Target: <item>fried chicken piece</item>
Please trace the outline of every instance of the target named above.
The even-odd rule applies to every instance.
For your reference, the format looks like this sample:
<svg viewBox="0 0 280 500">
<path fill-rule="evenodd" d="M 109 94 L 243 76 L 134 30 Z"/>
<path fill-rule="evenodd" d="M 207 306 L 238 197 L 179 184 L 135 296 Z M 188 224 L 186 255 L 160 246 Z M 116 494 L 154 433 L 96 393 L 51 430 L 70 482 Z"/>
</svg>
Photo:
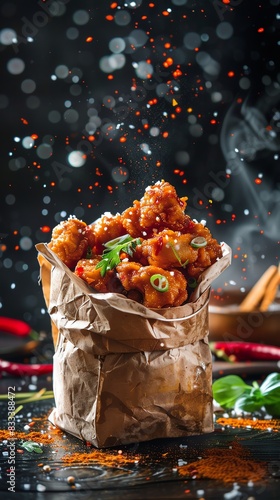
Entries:
<svg viewBox="0 0 280 500">
<path fill-rule="evenodd" d="M 92 248 L 94 244 L 94 236 L 90 226 L 89 226 L 84 222 L 73 217 L 68 218 L 70 219 L 60 222 L 53 230 L 51 240 L 48 247 L 60 258 L 63 263 L 71 269 L 75 267 L 77 261 L 86 255 L 88 248 Z"/>
<path fill-rule="evenodd" d="M 216 262 L 220 258 L 222 257 L 222 248 L 220 244 L 212 235 L 208 227 L 200 223 L 195 223 L 192 229 L 192 238 L 200 237 L 204 237 L 207 242 L 207 246 L 200 248 L 198 248 L 197 259 L 195 262 L 190 262 L 186 267 L 187 273 L 188 275 L 197 279 L 202 272 Z"/>
<path fill-rule="evenodd" d="M 107 271 L 103 277 L 101 276 L 100 269 L 96 269 L 96 265 L 100 262 L 101 258 L 99 255 L 94 258 L 90 259 L 83 259 L 79 260 L 75 268 L 74 273 L 88 284 L 98 292 L 107 293 L 107 292 L 122 293 L 124 290 L 114 270 Z"/>
<path fill-rule="evenodd" d="M 128 292 L 136 290 L 141 293 L 143 298 L 142 301 L 143 305 L 149 308 L 159 308 L 179 306 L 187 300 L 187 283 L 185 278 L 180 271 L 176 270 L 170 271 L 154 266 L 143 266 L 135 262 L 121 262 L 116 269 L 120 280 L 123 286 Z M 154 288 L 150 280 L 154 275 L 159 275 L 163 277 L 163 281 L 168 284 L 167 291 L 159 291 Z"/>
<path fill-rule="evenodd" d="M 92 229 L 95 239 L 94 254 L 101 254 L 103 250 L 103 244 L 111 240 L 123 235 L 127 232 L 122 223 L 122 216 L 119 214 L 113 215 L 107 211 L 96 221 L 91 225 Z"/>
<path fill-rule="evenodd" d="M 193 223 L 190 217 L 184 213 L 186 206 L 186 197 L 179 198 L 174 187 L 166 181 L 159 181 L 153 185 L 146 188 L 144 195 L 139 201 L 134 201 L 133 206 L 129 208 L 122 213 L 123 224 L 129 234 L 134 237 L 141 236 L 150 238 L 154 232 L 162 231 L 167 228 L 176 231 L 180 231 L 187 232 Z"/>
<path fill-rule="evenodd" d="M 197 230 L 192 233 L 182 233 L 169 230 L 165 230 L 151 238 L 143 241 L 137 252 L 141 252 L 139 259 L 142 263 L 148 262 L 148 264 L 158 266 L 165 269 L 176 268 L 183 268 L 182 272 L 188 276 L 198 278 L 203 271 L 214 263 L 217 259 L 222 257 L 222 252 L 221 245 L 212 236 L 208 228 L 199 223 L 195 224 Z M 201 248 L 194 248 L 191 244 L 192 240 L 199 236 L 205 238 L 207 245 Z"/>
<path fill-rule="evenodd" d="M 198 250 L 198 255 L 197 260 L 193 263 L 188 264 L 186 267 L 186 271 L 189 277 L 193 277 L 197 279 L 203 271 L 209 267 L 220 258 L 222 257 L 222 251 L 221 247 L 215 239 L 211 238 L 208 242 L 206 247 L 200 248 Z"/>
<path fill-rule="evenodd" d="M 197 260 L 198 254 L 198 249 L 192 247 L 190 243 L 193 238 L 193 234 L 183 234 L 177 231 L 168 230 L 164 230 L 153 237 L 143 241 L 139 251 L 142 254 L 141 263 L 143 258 L 147 259 L 148 264 L 160 267 L 166 269 L 173 268 L 186 267 L 187 263 L 193 263 Z"/>
</svg>

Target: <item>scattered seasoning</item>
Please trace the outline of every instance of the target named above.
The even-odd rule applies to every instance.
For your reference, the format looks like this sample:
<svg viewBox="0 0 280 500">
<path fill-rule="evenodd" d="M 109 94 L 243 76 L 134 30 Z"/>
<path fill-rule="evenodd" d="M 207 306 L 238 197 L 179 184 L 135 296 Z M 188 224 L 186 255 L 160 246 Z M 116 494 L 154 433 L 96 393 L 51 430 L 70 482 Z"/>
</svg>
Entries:
<svg viewBox="0 0 280 500">
<path fill-rule="evenodd" d="M 199 459 L 187 465 L 184 465 L 178 468 L 178 471 L 181 476 L 189 476 L 193 478 L 205 478 L 218 480 L 227 483 L 248 483 L 248 481 L 257 482 L 264 480 L 267 473 L 266 468 L 266 462 L 256 461 L 252 458 L 250 451 L 244 447 L 239 443 L 234 443 L 228 448 L 215 447 L 205 450 L 204 455 Z"/>
<path fill-rule="evenodd" d="M 280 420 L 274 419 L 260 419 L 238 418 L 221 418 L 223 417 L 217 419 L 216 423 L 223 426 L 229 426 L 237 428 L 252 428 L 262 430 L 272 430 L 278 432 L 280 429 Z"/>
<path fill-rule="evenodd" d="M 12 438 L 15 439 L 22 440 L 20 439 L 28 440 L 35 442 L 45 443 L 43 444 L 51 443 L 54 441 L 55 437 L 52 435 L 48 433 L 42 433 L 39 431 L 34 431 L 27 433 L 26 432 L 14 431 L 12 435 Z M 7 440 L 11 439 L 11 433 L 9 430 L 0 430 L 0 440 Z M 61 433 L 62 431 L 58 430 L 57 432 L 56 428 L 53 432 Z"/>
<path fill-rule="evenodd" d="M 123 453 L 116 452 L 116 453 L 100 451 L 101 450 L 94 450 L 90 452 L 76 452 L 71 454 L 67 454 L 62 457 L 63 462 L 68 465 L 75 463 L 83 464 L 91 462 L 96 462 L 101 466 L 117 466 L 130 464 L 134 464 L 139 461 L 135 457 L 131 457 L 127 456 Z"/>
</svg>

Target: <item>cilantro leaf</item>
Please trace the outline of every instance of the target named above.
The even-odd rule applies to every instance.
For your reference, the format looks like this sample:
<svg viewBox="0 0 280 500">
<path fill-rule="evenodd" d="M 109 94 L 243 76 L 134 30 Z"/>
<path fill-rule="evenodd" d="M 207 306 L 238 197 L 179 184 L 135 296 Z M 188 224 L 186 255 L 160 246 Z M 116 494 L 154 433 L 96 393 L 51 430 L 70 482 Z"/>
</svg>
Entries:
<svg viewBox="0 0 280 500">
<path fill-rule="evenodd" d="M 121 262 L 120 255 L 121 252 L 127 253 L 131 258 L 137 246 L 141 244 L 141 238 L 132 238 L 130 235 L 126 234 L 122 236 L 109 241 L 104 244 L 105 249 L 103 250 L 101 261 L 96 265 L 96 269 L 100 269 L 100 273 L 103 278 L 107 271 L 113 269 Z"/>
</svg>

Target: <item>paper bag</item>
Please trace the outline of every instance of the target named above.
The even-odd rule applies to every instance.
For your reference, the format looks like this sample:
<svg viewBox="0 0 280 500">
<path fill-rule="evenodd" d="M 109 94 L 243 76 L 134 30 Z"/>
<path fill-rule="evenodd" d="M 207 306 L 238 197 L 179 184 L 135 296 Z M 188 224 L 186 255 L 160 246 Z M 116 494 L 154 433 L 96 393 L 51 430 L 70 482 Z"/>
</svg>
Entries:
<svg viewBox="0 0 280 500">
<path fill-rule="evenodd" d="M 55 347 L 53 381 L 55 406 L 49 418 L 53 424 L 81 439 L 88 441 L 98 448 L 115 446 L 161 438 L 181 437 L 213 431 L 212 387 L 212 359 L 208 341 L 208 306 L 211 282 L 230 264 L 231 254 L 230 248 L 223 242 L 223 257 L 201 275 L 198 287 L 190 302 L 179 307 L 152 310 L 120 294 L 112 293 L 97 293 L 65 266 L 46 244 L 37 244 L 43 291 L 52 323 Z"/>
</svg>

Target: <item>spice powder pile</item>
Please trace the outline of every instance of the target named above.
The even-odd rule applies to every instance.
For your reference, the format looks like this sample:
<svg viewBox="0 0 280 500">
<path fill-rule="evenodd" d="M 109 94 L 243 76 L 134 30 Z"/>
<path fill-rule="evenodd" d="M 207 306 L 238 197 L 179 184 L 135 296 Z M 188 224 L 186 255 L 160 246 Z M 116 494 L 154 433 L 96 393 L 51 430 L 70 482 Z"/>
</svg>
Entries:
<svg viewBox="0 0 280 500">
<path fill-rule="evenodd" d="M 238 418 L 232 418 L 228 417 L 226 418 L 220 417 L 222 418 L 218 418 L 216 423 L 223 426 L 229 426 L 235 428 L 251 428 L 261 430 L 271 430 L 277 432 L 280 430 L 280 420 L 274 419 L 260 419 Z"/>
<path fill-rule="evenodd" d="M 115 452 L 102 451 L 94 449 L 93 451 L 85 452 L 77 452 L 70 454 L 66 454 L 61 458 L 65 465 L 79 464 L 98 463 L 99 466 L 103 466 L 112 467 L 122 466 L 130 464 L 138 463 L 138 459 L 135 457 L 130 457 L 125 454 L 119 452 L 113 453 Z"/>
<path fill-rule="evenodd" d="M 239 483 L 258 482 L 264 479 L 267 474 L 265 462 L 255 461 L 248 450 L 239 443 L 234 443 L 228 448 L 213 448 L 206 450 L 204 455 L 201 459 L 186 465 L 180 466 L 178 470 L 179 474 L 183 476 L 187 476 L 199 478 L 205 478 L 219 480 L 225 483 L 232 483 L 237 482 Z"/>
</svg>

